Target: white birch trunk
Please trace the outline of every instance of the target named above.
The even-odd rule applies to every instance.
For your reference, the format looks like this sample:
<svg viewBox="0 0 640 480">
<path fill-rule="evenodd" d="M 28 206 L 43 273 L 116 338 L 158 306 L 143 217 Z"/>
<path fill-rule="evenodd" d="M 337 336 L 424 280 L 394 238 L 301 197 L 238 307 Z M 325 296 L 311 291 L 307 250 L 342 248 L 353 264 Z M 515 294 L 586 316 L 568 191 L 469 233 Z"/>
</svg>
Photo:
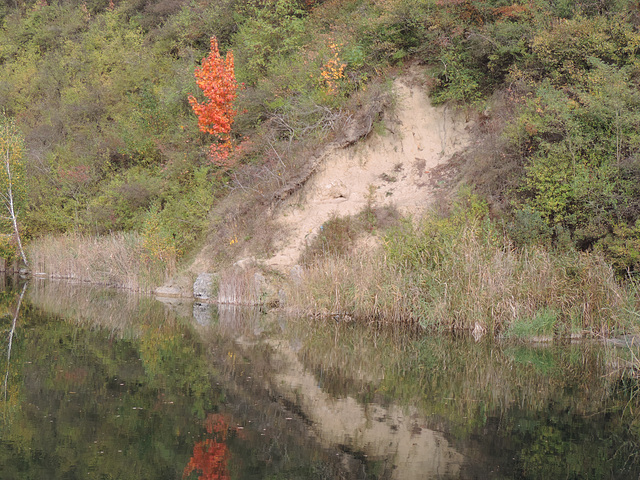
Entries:
<svg viewBox="0 0 640 480">
<path fill-rule="evenodd" d="M 13 184 L 12 179 L 12 175 L 10 163 L 9 153 L 7 150 L 5 157 L 5 164 L 7 175 L 7 190 L 5 199 L 12 223 L 21 256 L 24 263 L 28 268 L 28 262 L 25 255 L 21 241 L 17 223 L 17 216 L 15 211 L 13 193 L 12 188 Z"/>
</svg>

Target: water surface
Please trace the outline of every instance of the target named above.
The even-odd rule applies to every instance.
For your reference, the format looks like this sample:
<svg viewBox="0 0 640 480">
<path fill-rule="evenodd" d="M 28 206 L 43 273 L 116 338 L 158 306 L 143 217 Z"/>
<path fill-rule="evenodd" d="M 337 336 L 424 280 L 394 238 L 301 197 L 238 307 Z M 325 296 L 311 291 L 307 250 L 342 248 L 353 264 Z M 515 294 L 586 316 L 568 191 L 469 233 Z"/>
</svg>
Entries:
<svg viewBox="0 0 640 480">
<path fill-rule="evenodd" d="M 591 342 L 578 345 L 533 346 L 439 336 L 431 337 L 331 320 L 324 322 L 262 314 L 255 310 L 182 303 L 167 303 L 110 290 L 39 281 L 28 286 L 15 317 L 22 287 L 5 286 L 0 295 L 2 397 L 0 401 L 0 479 L 77 479 L 368 478 L 373 479 L 462 478 L 637 478 L 640 474 L 640 421 L 636 382 L 629 372 L 630 350 Z"/>
</svg>

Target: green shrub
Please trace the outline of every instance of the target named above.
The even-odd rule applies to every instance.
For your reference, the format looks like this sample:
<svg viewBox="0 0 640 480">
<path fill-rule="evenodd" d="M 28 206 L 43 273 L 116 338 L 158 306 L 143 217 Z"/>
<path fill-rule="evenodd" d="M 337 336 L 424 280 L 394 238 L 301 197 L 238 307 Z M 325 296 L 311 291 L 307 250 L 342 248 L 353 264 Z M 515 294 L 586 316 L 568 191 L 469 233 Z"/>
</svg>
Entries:
<svg viewBox="0 0 640 480">
<path fill-rule="evenodd" d="M 303 263 L 310 263 L 315 257 L 332 256 L 339 256 L 347 254 L 353 247 L 357 235 L 357 231 L 354 225 L 352 217 L 343 217 L 333 216 L 321 226 L 316 236 L 311 243 L 306 249 L 302 258 Z"/>
<path fill-rule="evenodd" d="M 539 212 L 524 208 L 515 211 L 512 221 L 507 224 L 507 231 L 510 237 L 518 246 L 533 245 L 550 245 L 552 237 L 552 230 Z"/>
<path fill-rule="evenodd" d="M 531 317 L 527 317 L 514 319 L 512 323 L 505 329 L 504 336 L 508 338 L 526 339 L 533 337 L 553 337 L 558 327 L 559 316 L 558 312 L 544 307 L 539 310 Z"/>
<path fill-rule="evenodd" d="M 0 258 L 5 260 L 7 265 L 10 265 L 13 261 L 18 259 L 19 255 L 17 245 L 15 239 L 12 235 L 2 234 L 0 237 Z"/>
<path fill-rule="evenodd" d="M 623 222 L 614 225 L 612 233 L 608 235 L 596 244 L 595 248 L 606 256 L 620 277 L 635 276 L 640 272 L 640 219 L 633 226 Z"/>
<path fill-rule="evenodd" d="M 248 1 L 237 13 L 240 26 L 233 40 L 235 47 L 236 64 L 238 69 L 236 73 L 238 81 L 251 85 L 255 85 L 260 77 L 266 74 L 272 62 L 296 53 L 303 44 L 305 39 L 305 24 L 306 12 L 298 0 L 276 0 L 272 2 L 262 3 L 257 0 Z"/>
</svg>

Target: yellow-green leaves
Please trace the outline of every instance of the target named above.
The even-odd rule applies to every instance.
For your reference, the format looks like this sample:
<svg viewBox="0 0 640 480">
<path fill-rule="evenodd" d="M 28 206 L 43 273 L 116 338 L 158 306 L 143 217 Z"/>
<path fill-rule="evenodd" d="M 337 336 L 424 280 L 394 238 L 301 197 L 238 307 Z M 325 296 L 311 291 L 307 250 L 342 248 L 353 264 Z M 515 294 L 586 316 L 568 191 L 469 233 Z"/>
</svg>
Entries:
<svg viewBox="0 0 640 480">
<path fill-rule="evenodd" d="M 1 157 L 0 174 L 0 197 L 6 205 L 8 201 L 8 191 L 11 190 L 13 203 L 18 203 L 24 196 L 24 159 L 25 151 L 24 140 L 20 132 L 17 127 L 14 119 L 10 118 L 3 112 L 0 116 L 0 153 Z"/>
</svg>

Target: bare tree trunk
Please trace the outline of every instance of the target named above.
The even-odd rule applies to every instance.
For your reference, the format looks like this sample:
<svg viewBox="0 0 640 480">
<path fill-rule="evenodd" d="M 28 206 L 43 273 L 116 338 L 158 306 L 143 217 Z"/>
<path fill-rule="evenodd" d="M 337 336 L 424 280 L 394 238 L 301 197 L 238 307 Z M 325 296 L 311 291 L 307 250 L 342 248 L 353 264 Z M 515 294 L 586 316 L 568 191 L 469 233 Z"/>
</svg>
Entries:
<svg viewBox="0 0 640 480">
<path fill-rule="evenodd" d="M 9 159 L 9 153 L 7 152 L 5 160 L 5 165 L 7 173 L 8 185 L 6 199 L 7 206 L 12 222 L 14 231 L 22 259 L 26 267 L 28 267 L 28 262 L 25 254 L 23 248 L 17 222 L 17 217 L 14 206 L 13 188 L 12 190 L 13 182 Z"/>
</svg>

